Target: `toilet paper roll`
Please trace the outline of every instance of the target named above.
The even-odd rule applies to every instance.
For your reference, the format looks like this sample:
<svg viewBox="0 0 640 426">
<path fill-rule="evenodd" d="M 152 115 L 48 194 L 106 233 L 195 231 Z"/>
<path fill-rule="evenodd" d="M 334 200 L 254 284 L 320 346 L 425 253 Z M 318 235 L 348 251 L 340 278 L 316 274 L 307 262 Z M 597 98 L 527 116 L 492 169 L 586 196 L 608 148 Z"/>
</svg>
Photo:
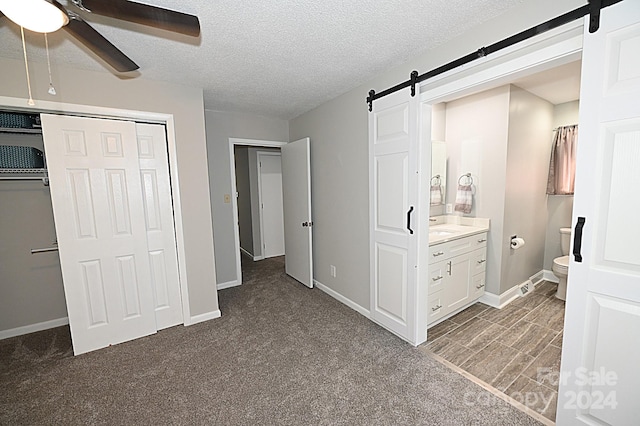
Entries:
<svg viewBox="0 0 640 426">
<path fill-rule="evenodd" d="M 510 245 L 512 249 L 516 250 L 520 248 L 525 245 L 525 242 L 523 238 L 513 238 L 512 240 L 511 238 L 511 243 Z"/>
</svg>

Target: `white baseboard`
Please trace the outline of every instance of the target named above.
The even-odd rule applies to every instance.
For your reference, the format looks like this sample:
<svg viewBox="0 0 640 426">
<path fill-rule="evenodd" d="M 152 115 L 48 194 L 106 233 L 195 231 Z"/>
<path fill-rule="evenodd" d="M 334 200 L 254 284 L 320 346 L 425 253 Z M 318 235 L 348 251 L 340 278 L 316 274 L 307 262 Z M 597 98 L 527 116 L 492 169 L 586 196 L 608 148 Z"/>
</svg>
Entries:
<svg viewBox="0 0 640 426">
<path fill-rule="evenodd" d="M 496 295 L 492 293 L 486 292 L 479 300 L 479 301 L 492 307 L 500 309 L 507 305 L 514 300 L 520 296 L 521 292 L 518 284 L 500 295 Z"/>
<path fill-rule="evenodd" d="M 184 324 L 186 326 L 193 325 L 202 322 L 214 319 L 221 317 L 221 313 L 220 309 L 215 311 L 209 312 L 191 317 L 189 322 Z"/>
<path fill-rule="evenodd" d="M 31 333 L 61 326 L 69 324 L 68 317 L 63 317 L 65 318 L 61 318 L 20 327 L 0 331 L 0 340 Z"/>
<path fill-rule="evenodd" d="M 222 283 L 217 284 L 217 290 L 220 290 L 237 286 L 241 285 L 241 283 L 237 280 L 232 280 L 234 281 L 230 281 Z"/>
<path fill-rule="evenodd" d="M 370 318 L 370 311 L 368 310 L 337 292 L 333 290 L 316 280 L 314 280 L 314 285 L 319 289 L 335 299 L 361 314 L 367 318 Z"/>
<path fill-rule="evenodd" d="M 532 282 L 534 287 L 536 286 L 540 283 L 545 280 L 544 274 L 545 276 L 545 272 L 546 271 L 542 270 L 530 277 L 530 281 Z M 529 289 L 532 290 L 534 289 Z"/>
<path fill-rule="evenodd" d="M 556 283 L 560 283 L 559 282 L 558 278 L 554 275 L 552 271 L 547 270 L 543 270 L 543 278 L 544 280 Z"/>
</svg>

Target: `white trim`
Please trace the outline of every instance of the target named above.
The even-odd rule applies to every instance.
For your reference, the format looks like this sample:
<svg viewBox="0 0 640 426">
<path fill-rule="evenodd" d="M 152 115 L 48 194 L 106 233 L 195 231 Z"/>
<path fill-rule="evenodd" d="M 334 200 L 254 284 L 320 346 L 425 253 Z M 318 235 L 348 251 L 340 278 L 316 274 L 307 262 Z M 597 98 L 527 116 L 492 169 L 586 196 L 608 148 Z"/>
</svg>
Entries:
<svg viewBox="0 0 640 426">
<path fill-rule="evenodd" d="M 541 283 L 541 282 L 545 280 L 544 275 L 545 270 L 542 270 L 540 271 L 532 276 L 531 276 L 529 280 L 531 281 L 534 287 Z M 529 289 L 532 290 L 533 290 L 533 288 Z"/>
<path fill-rule="evenodd" d="M 191 317 L 188 325 L 193 325 L 202 322 L 214 319 L 221 317 L 221 311 L 219 310 L 215 310 L 217 311 L 213 311 Z"/>
<path fill-rule="evenodd" d="M 222 290 L 228 288 L 239 286 L 242 284 L 237 280 L 232 280 L 234 281 L 230 281 L 222 283 L 218 283 L 217 286 L 217 290 Z"/>
<path fill-rule="evenodd" d="M 520 285 L 516 285 L 500 295 L 496 295 L 492 293 L 487 292 L 478 300 L 481 302 L 488 305 L 498 309 L 501 309 L 520 296 Z"/>
<path fill-rule="evenodd" d="M 279 148 L 287 144 L 287 142 L 247 139 L 237 138 L 229 137 L 229 159 L 230 171 L 232 210 L 234 229 L 234 252 L 236 255 L 236 278 L 238 285 L 242 285 L 242 270 L 241 266 L 239 228 L 238 222 L 239 218 L 238 213 L 237 197 L 236 196 L 237 190 L 235 164 L 235 145 L 266 147 L 274 147 Z"/>
<path fill-rule="evenodd" d="M 61 318 L 38 323 L 0 331 L 0 340 L 36 332 L 70 324 L 67 317 Z"/>
<path fill-rule="evenodd" d="M 342 303 L 361 314 L 367 318 L 370 318 L 370 311 L 337 292 L 331 289 L 318 281 L 314 279 L 313 281 L 315 286 L 320 290 Z"/>
<path fill-rule="evenodd" d="M 178 171 L 177 148 L 175 134 L 174 114 L 151 112 L 105 107 L 37 100 L 37 108 L 25 107 L 25 102 L 23 98 L 17 98 L 0 96 L 0 105 L 17 111 L 57 113 L 74 116 L 82 116 L 96 118 L 105 118 L 119 120 L 137 120 L 145 122 L 164 124 L 166 129 L 170 176 L 177 250 L 178 263 L 183 315 L 185 325 L 189 325 L 190 312 L 186 266 L 186 254 L 184 244 L 184 236 L 181 199 L 179 186 Z"/>
<path fill-rule="evenodd" d="M 559 280 L 552 271 L 548 270 L 543 270 L 543 278 L 545 281 L 549 281 L 555 283 L 559 283 Z"/>
</svg>

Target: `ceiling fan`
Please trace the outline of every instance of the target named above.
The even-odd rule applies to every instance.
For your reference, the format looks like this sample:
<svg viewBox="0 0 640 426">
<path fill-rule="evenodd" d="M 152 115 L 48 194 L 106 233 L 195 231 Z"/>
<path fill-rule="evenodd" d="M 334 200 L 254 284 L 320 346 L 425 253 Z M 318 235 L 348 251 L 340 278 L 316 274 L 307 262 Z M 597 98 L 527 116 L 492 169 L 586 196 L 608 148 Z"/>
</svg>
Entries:
<svg viewBox="0 0 640 426">
<path fill-rule="evenodd" d="M 33 31 L 45 33 L 52 32 L 62 28 L 76 38 L 117 71 L 124 72 L 137 70 L 139 66 L 94 29 L 77 13 L 64 7 L 57 0 L 0 0 L 0 18 L 2 14 L 20 26 Z M 200 24 L 197 16 L 187 14 L 167 9 L 126 0 L 69 0 L 79 11 L 106 16 L 148 26 L 196 37 L 200 34 Z"/>
</svg>

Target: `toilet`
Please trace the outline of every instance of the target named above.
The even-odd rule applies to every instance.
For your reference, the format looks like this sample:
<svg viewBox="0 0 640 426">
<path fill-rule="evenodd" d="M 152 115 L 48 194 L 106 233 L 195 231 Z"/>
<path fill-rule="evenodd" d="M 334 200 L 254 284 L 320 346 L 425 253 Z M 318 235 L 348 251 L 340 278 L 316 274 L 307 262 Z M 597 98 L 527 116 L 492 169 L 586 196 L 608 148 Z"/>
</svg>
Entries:
<svg viewBox="0 0 640 426">
<path fill-rule="evenodd" d="M 569 261 L 569 253 L 571 233 L 571 228 L 560 228 L 561 240 L 561 248 L 563 256 L 558 257 L 553 260 L 552 272 L 559 280 L 556 296 L 559 299 L 566 300 L 567 281 Z"/>
</svg>

